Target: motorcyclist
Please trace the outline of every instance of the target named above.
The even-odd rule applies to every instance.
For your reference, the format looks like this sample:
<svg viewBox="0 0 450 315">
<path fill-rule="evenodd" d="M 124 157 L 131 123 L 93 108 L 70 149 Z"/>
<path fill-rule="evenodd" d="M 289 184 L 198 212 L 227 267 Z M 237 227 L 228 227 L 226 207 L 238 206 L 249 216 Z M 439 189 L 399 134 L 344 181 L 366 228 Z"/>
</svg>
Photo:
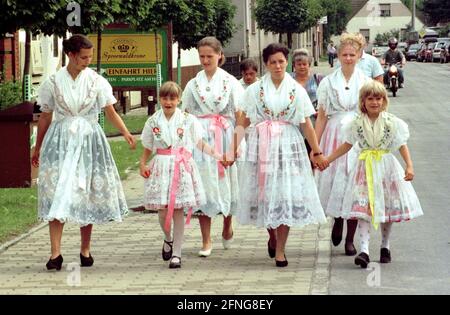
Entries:
<svg viewBox="0 0 450 315">
<path fill-rule="evenodd" d="M 397 49 L 398 42 L 396 38 L 391 37 L 388 42 L 389 49 L 384 54 L 381 60 L 381 65 L 390 65 L 394 64 L 399 63 L 404 67 L 406 60 L 402 52 Z M 398 79 L 399 83 L 399 87 L 402 88 L 403 86 L 404 78 L 403 74 L 403 70 L 398 67 L 397 68 L 399 75 Z M 387 86 L 389 83 L 388 73 L 389 69 L 386 69 L 384 75 L 384 82 Z"/>
</svg>

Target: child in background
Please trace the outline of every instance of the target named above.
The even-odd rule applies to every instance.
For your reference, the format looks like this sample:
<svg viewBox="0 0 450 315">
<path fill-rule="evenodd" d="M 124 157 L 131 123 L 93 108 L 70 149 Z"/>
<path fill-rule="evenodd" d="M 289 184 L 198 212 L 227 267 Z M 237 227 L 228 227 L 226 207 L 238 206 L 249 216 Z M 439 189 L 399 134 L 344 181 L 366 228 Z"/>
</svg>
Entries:
<svg viewBox="0 0 450 315">
<path fill-rule="evenodd" d="M 244 89 L 245 89 L 252 84 L 259 80 L 257 76 L 258 72 L 258 66 L 254 60 L 252 59 L 244 59 L 240 64 L 240 72 L 242 76 L 242 77 L 239 81 L 242 85 Z"/>
</svg>

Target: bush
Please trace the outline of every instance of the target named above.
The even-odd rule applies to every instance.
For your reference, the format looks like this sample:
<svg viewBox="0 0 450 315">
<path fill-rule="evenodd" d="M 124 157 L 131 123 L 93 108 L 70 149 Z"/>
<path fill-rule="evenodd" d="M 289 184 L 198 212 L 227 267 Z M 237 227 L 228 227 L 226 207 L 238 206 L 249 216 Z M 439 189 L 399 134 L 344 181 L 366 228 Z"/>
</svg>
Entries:
<svg viewBox="0 0 450 315">
<path fill-rule="evenodd" d="M 8 81 L 2 82 L 4 81 L 0 80 L 0 110 L 3 110 L 7 108 L 22 102 L 22 86 L 21 82 L 16 82 Z"/>
</svg>

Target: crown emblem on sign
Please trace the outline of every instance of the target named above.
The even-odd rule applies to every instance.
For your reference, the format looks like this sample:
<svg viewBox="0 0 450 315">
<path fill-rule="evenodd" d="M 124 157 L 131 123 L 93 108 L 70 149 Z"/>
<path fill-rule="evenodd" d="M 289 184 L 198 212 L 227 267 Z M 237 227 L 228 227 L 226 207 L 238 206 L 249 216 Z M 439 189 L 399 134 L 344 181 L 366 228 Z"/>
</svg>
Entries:
<svg viewBox="0 0 450 315">
<path fill-rule="evenodd" d="M 120 52 L 127 52 L 129 49 L 130 48 L 129 45 L 123 44 L 122 45 L 118 45 L 117 47 Z"/>
</svg>

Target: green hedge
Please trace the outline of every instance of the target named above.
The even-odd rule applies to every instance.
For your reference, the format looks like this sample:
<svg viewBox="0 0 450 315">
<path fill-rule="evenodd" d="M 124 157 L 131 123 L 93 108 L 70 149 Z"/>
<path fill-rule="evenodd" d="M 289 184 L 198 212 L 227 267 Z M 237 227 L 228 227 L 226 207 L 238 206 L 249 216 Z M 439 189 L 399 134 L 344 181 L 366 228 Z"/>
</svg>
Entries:
<svg viewBox="0 0 450 315">
<path fill-rule="evenodd" d="M 15 82 L 9 81 L 3 82 L 2 83 L 0 79 L 0 110 L 3 110 L 7 108 L 22 102 L 22 83 L 20 82 Z"/>
</svg>

